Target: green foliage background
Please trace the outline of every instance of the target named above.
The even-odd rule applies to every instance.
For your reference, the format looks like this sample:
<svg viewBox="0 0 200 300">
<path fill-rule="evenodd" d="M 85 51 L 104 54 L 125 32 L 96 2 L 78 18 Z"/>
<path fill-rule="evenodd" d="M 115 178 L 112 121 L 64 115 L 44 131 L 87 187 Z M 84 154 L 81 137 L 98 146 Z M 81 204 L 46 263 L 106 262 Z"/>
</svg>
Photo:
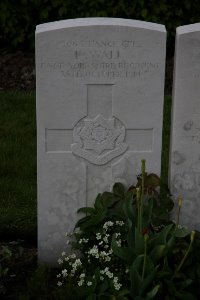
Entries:
<svg viewBox="0 0 200 300">
<path fill-rule="evenodd" d="M 200 22 L 200 5 L 199 0 L 187 1 L 189 0 L 162 0 L 158 1 L 152 0 L 17 0 L 10 0 L 6 1 L 0 1 L 0 42 L 3 47 L 11 49 L 21 48 L 29 50 L 34 50 L 34 37 L 35 25 L 58 20 L 85 17 L 114 17 L 135 19 L 158 23 L 166 25 L 168 32 L 168 48 L 173 51 L 175 28 L 178 26 Z"/>
</svg>

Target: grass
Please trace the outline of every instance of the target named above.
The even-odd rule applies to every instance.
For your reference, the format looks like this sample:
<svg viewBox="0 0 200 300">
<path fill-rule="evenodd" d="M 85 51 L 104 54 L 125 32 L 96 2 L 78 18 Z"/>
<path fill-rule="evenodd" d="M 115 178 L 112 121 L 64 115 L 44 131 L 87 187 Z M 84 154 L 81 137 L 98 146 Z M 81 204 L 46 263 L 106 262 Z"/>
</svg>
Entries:
<svg viewBox="0 0 200 300">
<path fill-rule="evenodd" d="M 37 205 L 36 200 L 36 131 L 35 108 L 35 93 L 9 92 L 4 92 L 0 91 L 0 154 L 1 152 L 0 161 L 0 238 L 12 238 L 16 237 L 24 239 L 36 237 L 36 209 Z"/>
<path fill-rule="evenodd" d="M 0 239 L 9 239 L 14 237 L 36 241 L 37 231 L 37 212 L 36 189 L 36 141 L 35 98 L 35 93 L 11 92 L 1 92 L 0 93 L 0 180 Z M 164 109 L 163 143 L 162 162 L 162 176 L 163 182 L 167 183 L 169 142 L 170 132 L 170 119 L 171 97 L 166 97 Z"/>
</svg>

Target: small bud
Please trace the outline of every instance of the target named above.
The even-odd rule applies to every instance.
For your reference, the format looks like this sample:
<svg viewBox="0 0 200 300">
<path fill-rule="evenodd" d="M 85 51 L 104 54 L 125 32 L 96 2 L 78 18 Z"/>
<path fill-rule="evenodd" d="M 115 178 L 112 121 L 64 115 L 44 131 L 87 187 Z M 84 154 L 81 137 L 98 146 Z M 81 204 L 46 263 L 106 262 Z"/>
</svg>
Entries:
<svg viewBox="0 0 200 300">
<path fill-rule="evenodd" d="M 143 159 L 141 161 L 141 171 L 144 175 L 145 171 L 145 165 L 146 161 L 147 160 Z"/>
<path fill-rule="evenodd" d="M 179 196 L 178 199 L 178 205 L 180 209 L 182 206 L 183 201 L 183 197 L 181 196 Z"/>
<path fill-rule="evenodd" d="M 191 243 L 194 241 L 195 233 L 195 231 L 191 231 L 191 233 L 190 237 Z"/>
<path fill-rule="evenodd" d="M 147 241 L 149 237 L 149 236 L 146 232 L 144 235 L 144 240 Z"/>
</svg>

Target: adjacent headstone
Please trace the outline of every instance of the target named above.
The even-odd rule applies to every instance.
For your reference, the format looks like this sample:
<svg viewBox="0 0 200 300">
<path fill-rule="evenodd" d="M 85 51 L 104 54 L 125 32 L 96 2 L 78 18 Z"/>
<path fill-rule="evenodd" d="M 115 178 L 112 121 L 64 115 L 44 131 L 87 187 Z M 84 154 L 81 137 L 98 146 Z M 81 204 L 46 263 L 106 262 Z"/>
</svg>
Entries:
<svg viewBox="0 0 200 300">
<path fill-rule="evenodd" d="M 175 198 L 179 195 L 183 195 L 184 200 L 180 220 L 183 225 L 186 225 L 191 228 L 196 228 L 200 230 L 200 23 L 191 25 L 183 26 L 177 28 L 176 39 L 175 64 L 174 71 L 173 104 L 172 119 L 171 142 L 170 173 L 170 181 L 171 191 Z"/>
<path fill-rule="evenodd" d="M 165 26 L 161 25 L 131 20 L 100 18 L 88 18 L 62 21 L 39 25 L 36 32 L 37 99 L 38 173 L 38 242 L 39 260 L 46 262 L 55 262 L 65 245 L 64 233 L 72 230 L 77 219 L 76 210 L 81 207 L 92 205 L 98 193 L 111 189 L 114 182 L 119 181 L 127 186 L 136 182 L 136 177 L 140 172 L 140 162 L 143 158 L 147 160 L 148 170 L 159 174 L 161 162 L 162 121 L 163 107 L 166 36 Z"/>
</svg>

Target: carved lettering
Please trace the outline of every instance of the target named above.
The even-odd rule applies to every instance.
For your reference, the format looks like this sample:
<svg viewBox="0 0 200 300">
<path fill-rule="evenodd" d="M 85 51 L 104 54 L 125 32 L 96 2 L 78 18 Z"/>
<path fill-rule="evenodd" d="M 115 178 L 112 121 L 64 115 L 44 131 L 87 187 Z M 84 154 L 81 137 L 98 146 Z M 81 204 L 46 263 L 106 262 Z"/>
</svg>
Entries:
<svg viewBox="0 0 200 300">
<path fill-rule="evenodd" d="M 136 40 L 121 40 L 123 41 L 117 40 L 81 40 L 83 41 L 75 40 L 64 40 L 66 41 L 61 41 L 61 45 L 66 48 L 75 48 L 79 47 L 80 48 L 112 48 L 121 47 L 126 48 L 141 47 Z"/>
<path fill-rule="evenodd" d="M 150 75 L 159 68 L 159 63 L 155 62 L 127 62 L 123 61 L 117 62 L 99 62 L 93 61 L 88 63 L 83 61 L 83 62 L 78 61 L 74 63 L 72 62 L 43 62 L 39 64 L 39 68 L 45 72 L 60 72 L 64 77 L 81 78 L 94 78 L 92 77 L 99 78 L 142 78 L 145 76 Z M 108 55 L 108 57 L 113 55 L 113 53 L 102 53 L 102 55 Z"/>
<path fill-rule="evenodd" d="M 95 51 L 97 50 L 92 51 L 88 51 L 76 50 L 74 53 L 75 58 L 78 59 L 86 58 L 101 59 L 118 59 L 120 56 L 120 54 L 118 50 L 117 51 L 111 50 L 105 51 L 107 50 L 101 51 Z"/>
</svg>

